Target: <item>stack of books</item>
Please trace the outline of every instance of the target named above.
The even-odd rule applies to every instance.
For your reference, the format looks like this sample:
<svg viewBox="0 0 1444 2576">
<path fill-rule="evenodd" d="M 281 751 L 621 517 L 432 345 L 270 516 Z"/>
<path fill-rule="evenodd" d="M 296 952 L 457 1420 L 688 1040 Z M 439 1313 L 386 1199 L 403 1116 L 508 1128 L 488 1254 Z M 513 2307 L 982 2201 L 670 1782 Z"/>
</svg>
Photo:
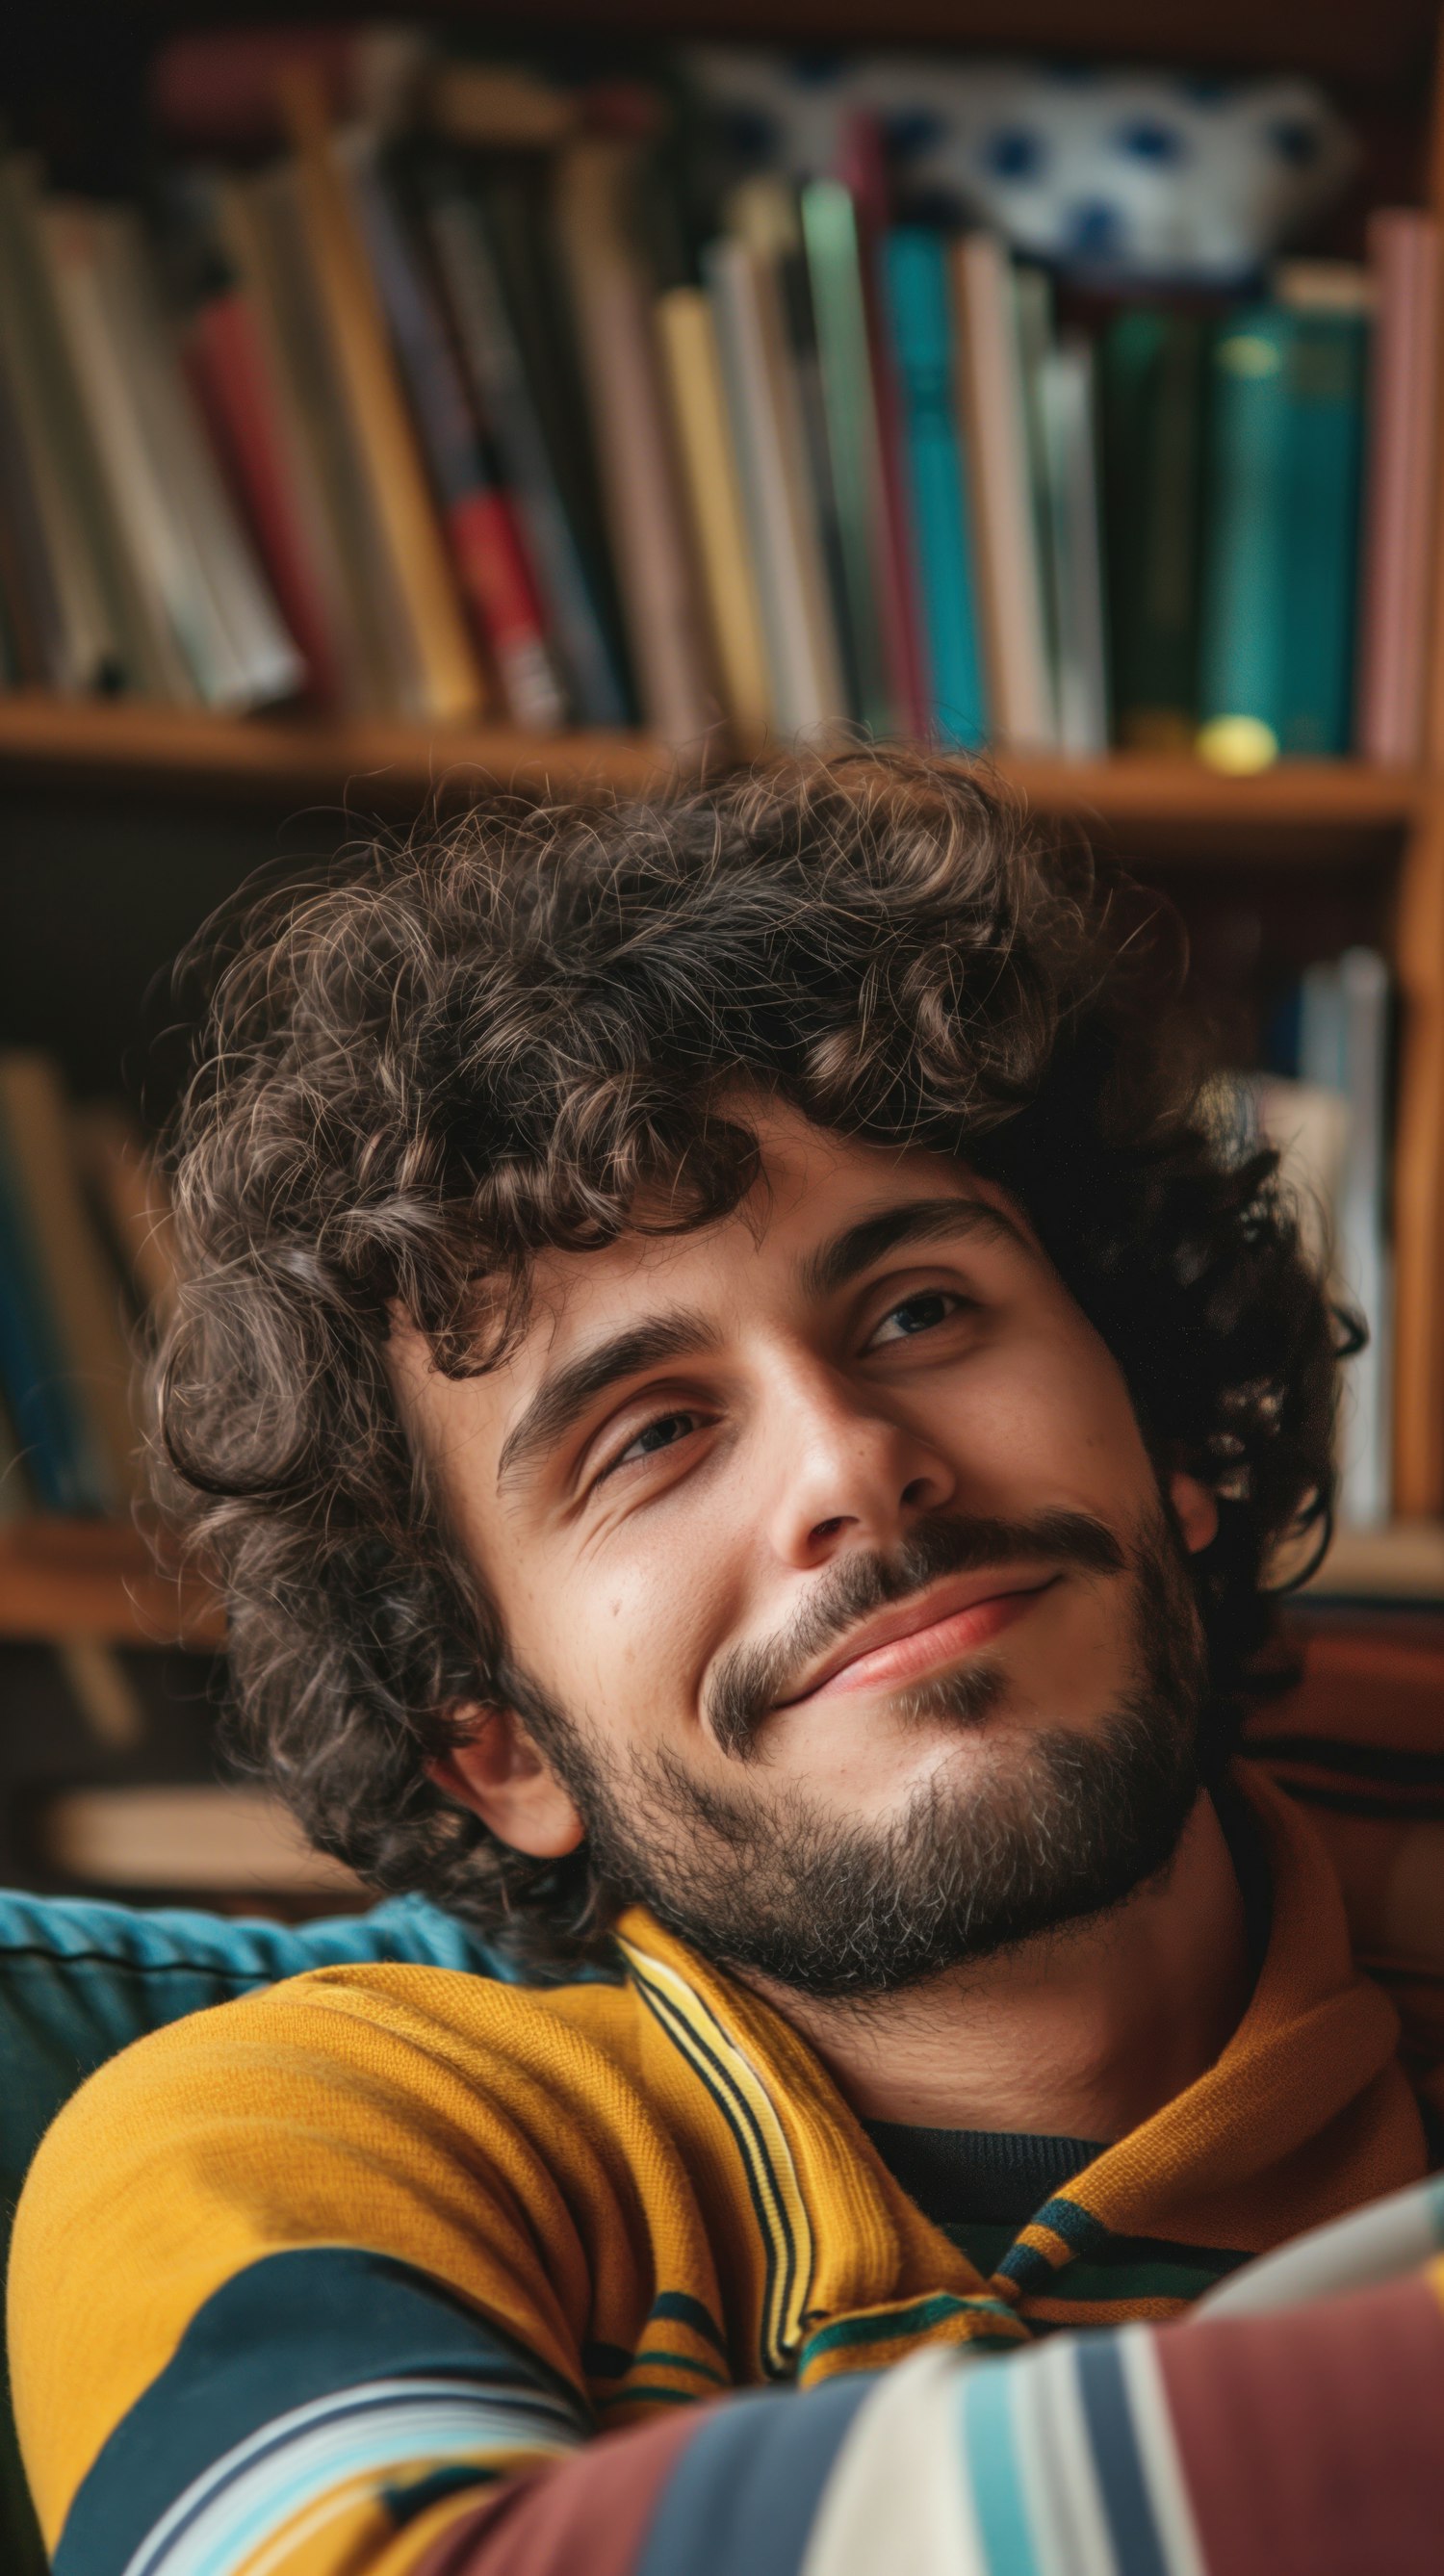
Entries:
<svg viewBox="0 0 1444 2576">
<path fill-rule="evenodd" d="M 651 106 L 631 92 L 564 92 L 468 61 L 443 65 L 404 124 L 342 114 L 314 65 L 279 46 L 270 157 L 176 167 L 149 213 L 55 194 L 23 153 L 0 160 L 0 681 L 243 709 L 293 697 L 343 713 L 459 723 L 488 713 L 534 731 L 642 723 L 679 745 L 725 723 L 744 746 L 837 728 L 1086 756 L 1124 746 L 1197 749 L 1224 768 L 1258 767 L 1283 752 L 1413 762 L 1421 728 L 1436 399 L 1438 236 L 1431 217 L 1405 209 L 1374 216 L 1366 263 L 1288 262 L 1246 301 L 1080 297 L 992 235 L 893 221 L 884 141 L 861 120 L 836 171 L 803 183 L 722 177 L 700 211 Z"/>
<path fill-rule="evenodd" d="M 1282 1184 L 1297 1209 L 1308 1254 L 1342 1305 L 1365 1322 L 1369 1340 L 1342 1373 L 1337 1449 L 1339 1518 L 1351 1530 L 1368 1531 L 1388 1524 L 1392 1497 L 1393 1349 L 1388 1107 L 1392 998 L 1387 961 L 1373 949 L 1352 947 L 1338 959 L 1312 964 L 1278 1001 L 1269 1048 L 1275 1068 L 1226 1085 L 1226 1114 L 1243 1146 L 1264 1142 L 1279 1154 Z"/>
</svg>

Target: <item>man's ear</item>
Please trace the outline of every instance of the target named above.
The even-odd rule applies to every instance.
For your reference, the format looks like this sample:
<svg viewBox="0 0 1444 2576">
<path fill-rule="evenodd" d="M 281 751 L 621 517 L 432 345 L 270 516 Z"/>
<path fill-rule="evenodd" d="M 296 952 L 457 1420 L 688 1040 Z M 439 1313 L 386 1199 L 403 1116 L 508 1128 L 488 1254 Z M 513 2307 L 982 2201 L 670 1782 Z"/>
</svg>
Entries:
<svg viewBox="0 0 1444 2576">
<path fill-rule="evenodd" d="M 553 1774 L 513 1710 L 468 1702 L 453 1707 L 449 1713 L 471 1730 L 463 1742 L 427 1763 L 427 1773 L 444 1794 L 476 1813 L 499 1840 L 534 1858 L 562 1857 L 576 1849 L 584 1839 L 585 1826 L 569 1794 Z"/>
<path fill-rule="evenodd" d="M 1212 1543 L 1218 1532 L 1219 1520 L 1217 1501 L 1212 1490 L 1187 1472 L 1178 1469 L 1169 1478 L 1169 1492 L 1177 1524 L 1190 1553 L 1200 1553 Z"/>
</svg>

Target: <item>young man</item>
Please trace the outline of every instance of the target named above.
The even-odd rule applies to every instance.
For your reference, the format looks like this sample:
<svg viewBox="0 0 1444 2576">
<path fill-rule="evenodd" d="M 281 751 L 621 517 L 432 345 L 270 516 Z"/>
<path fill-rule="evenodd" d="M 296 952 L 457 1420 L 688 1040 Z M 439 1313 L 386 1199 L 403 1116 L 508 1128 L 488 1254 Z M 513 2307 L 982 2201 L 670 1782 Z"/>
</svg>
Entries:
<svg viewBox="0 0 1444 2576">
<path fill-rule="evenodd" d="M 1160 928 L 1036 845 L 1007 804 L 960 767 L 866 756 L 772 770 L 653 809 L 484 816 L 252 915 L 224 975 L 178 1143 L 175 1190 L 190 1282 L 159 1380 L 171 1493 L 227 1582 L 237 1691 L 252 1741 L 316 1838 L 380 1888 L 419 1887 L 482 1920 L 529 1987 L 407 1967 L 328 1971 L 162 2032 L 101 2073 L 52 2132 L 21 2212 L 11 2286 L 18 2415 L 58 2576 L 842 2576 L 850 2570 L 1319 2570 L 1437 2563 L 1444 2349 L 1439 2266 L 1310 2310 L 1170 2323 L 1248 2259 L 1424 2178 L 1431 2160 L 1389 2003 L 1355 1971 L 1328 1865 L 1296 1811 L 1228 1755 L 1278 1542 L 1327 1514 L 1338 1323 L 1306 1267 L 1266 1158 L 1229 1151 L 1198 1112 Z"/>
</svg>

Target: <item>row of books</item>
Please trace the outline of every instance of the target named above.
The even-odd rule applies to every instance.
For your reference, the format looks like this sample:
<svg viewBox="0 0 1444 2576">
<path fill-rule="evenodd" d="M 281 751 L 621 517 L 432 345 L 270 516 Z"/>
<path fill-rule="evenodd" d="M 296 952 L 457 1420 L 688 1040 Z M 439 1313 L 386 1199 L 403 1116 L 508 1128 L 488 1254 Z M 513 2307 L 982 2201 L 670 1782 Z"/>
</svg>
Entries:
<svg viewBox="0 0 1444 2576">
<path fill-rule="evenodd" d="M 165 1194 L 138 1132 L 125 1110 L 105 1104 L 74 1108 L 52 1059 L 35 1051 L 0 1052 L 0 1520 L 35 1512 L 117 1517 L 127 1512 L 137 1492 L 139 1435 L 133 1390 L 135 1326 L 145 1311 L 167 1312 L 176 1296 Z"/>
<path fill-rule="evenodd" d="M 1367 268 L 1293 262 L 1268 299 L 1227 312 L 1129 302 L 1077 324 L 1044 269 L 1015 260 L 995 236 L 892 224 L 883 140 L 860 123 L 840 172 L 797 187 L 770 175 L 731 188 L 700 235 L 667 204 L 652 144 L 600 109 L 553 130 L 460 107 L 448 137 L 333 120 L 321 81 L 296 65 L 281 76 L 288 149 L 261 167 L 176 173 L 159 224 L 126 207 L 53 195 L 22 153 L 0 164 L 0 677 L 69 692 L 108 687 L 238 709 L 296 696 L 341 711 L 459 722 L 489 711 L 533 730 L 643 722 L 680 745 L 726 720 L 746 742 L 837 726 L 1090 755 L 1110 742 L 1200 746 L 1223 765 L 1257 765 L 1279 750 L 1414 759 L 1421 720 L 1435 420 L 1436 227 L 1407 209 L 1375 216 Z"/>
</svg>

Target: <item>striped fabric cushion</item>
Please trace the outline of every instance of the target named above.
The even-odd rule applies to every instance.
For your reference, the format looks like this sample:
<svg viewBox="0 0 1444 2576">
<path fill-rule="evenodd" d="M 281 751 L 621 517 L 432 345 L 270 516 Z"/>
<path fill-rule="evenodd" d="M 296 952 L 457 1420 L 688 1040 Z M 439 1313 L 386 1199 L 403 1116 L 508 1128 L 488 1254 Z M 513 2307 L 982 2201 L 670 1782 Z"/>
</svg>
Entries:
<svg viewBox="0 0 1444 2576">
<path fill-rule="evenodd" d="M 1247 1747 L 1303 1805 L 1329 1848 L 1341 1881 L 1361 1963 L 1389 1989 L 1403 2017 L 1407 2056 L 1417 2081 L 1435 2075 L 1444 2061 L 1444 1615 L 1360 1616 L 1313 1614 L 1302 1634 L 1306 1670 L 1300 1688 L 1259 1710 L 1247 1730 Z"/>
</svg>

